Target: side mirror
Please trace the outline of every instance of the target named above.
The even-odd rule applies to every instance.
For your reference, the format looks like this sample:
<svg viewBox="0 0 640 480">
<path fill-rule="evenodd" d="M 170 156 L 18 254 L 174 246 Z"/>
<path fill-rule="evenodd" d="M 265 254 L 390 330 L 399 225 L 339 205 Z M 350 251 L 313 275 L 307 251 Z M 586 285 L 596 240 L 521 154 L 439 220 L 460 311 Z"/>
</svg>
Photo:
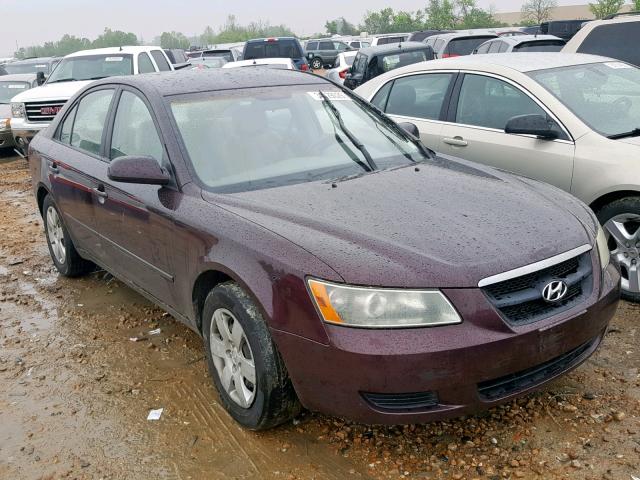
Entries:
<svg viewBox="0 0 640 480">
<path fill-rule="evenodd" d="M 310 61 L 313 59 L 314 55 L 313 53 L 308 52 L 306 55 L 307 60 Z"/>
<path fill-rule="evenodd" d="M 109 179 L 120 182 L 155 185 L 165 185 L 169 183 L 171 179 L 169 172 L 158 164 L 158 163 L 153 157 L 145 156 L 125 156 L 114 159 L 109 165 L 107 174 Z"/>
<path fill-rule="evenodd" d="M 545 116 L 537 114 L 530 114 L 528 115 L 523 115 L 515 116 L 509 119 L 505 127 L 505 133 L 512 134 L 516 134 L 535 135 L 537 138 L 550 140 L 558 138 L 558 132 L 553 129 L 551 121 Z"/>
<path fill-rule="evenodd" d="M 40 71 L 38 71 L 36 75 L 36 81 L 38 86 L 40 86 L 44 84 L 46 80 L 44 72 Z"/>
<path fill-rule="evenodd" d="M 418 128 L 415 124 L 408 122 L 402 122 L 397 125 L 410 135 L 416 139 L 420 140 L 420 133 Z"/>
</svg>

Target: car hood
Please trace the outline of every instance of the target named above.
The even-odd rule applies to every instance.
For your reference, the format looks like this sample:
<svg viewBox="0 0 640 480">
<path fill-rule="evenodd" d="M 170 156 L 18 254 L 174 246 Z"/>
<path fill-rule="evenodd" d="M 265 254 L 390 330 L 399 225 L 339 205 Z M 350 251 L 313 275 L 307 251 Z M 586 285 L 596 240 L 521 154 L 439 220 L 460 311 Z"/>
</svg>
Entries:
<svg viewBox="0 0 640 480">
<path fill-rule="evenodd" d="M 635 136 L 637 137 L 628 137 L 620 139 L 615 140 L 619 142 L 620 142 L 637 146 L 640 146 L 640 136 Z"/>
<path fill-rule="evenodd" d="M 467 162 L 438 159 L 430 163 L 373 173 L 335 183 L 316 182 L 226 195 L 203 192 L 204 199 L 260 225 L 300 246 L 326 263 L 349 284 L 404 287 L 475 287 L 482 278 L 539 261 L 593 241 L 592 219 L 579 202 L 566 209 L 566 195 L 562 192 L 554 198 L 552 186 L 542 190 L 514 176 L 485 167 L 478 167 Z"/>
<path fill-rule="evenodd" d="M 13 102 L 27 102 L 51 100 L 67 100 L 70 98 L 82 88 L 91 83 L 91 81 L 76 81 L 74 82 L 66 82 L 47 84 L 22 92 L 12 99 Z"/>
<path fill-rule="evenodd" d="M 11 117 L 11 108 L 10 104 L 0 104 L 0 119 L 12 118 Z"/>
</svg>

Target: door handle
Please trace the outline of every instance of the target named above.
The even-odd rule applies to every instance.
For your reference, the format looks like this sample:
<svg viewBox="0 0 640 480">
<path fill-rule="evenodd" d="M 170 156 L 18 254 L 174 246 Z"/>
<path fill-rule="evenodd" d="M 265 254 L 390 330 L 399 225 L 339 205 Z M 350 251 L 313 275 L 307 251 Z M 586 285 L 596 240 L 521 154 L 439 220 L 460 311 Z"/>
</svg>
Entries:
<svg viewBox="0 0 640 480">
<path fill-rule="evenodd" d="M 101 199 L 106 199 L 108 196 L 107 192 L 104 190 L 104 186 L 103 185 L 99 185 L 97 188 L 93 188 L 93 192 Z"/>
<path fill-rule="evenodd" d="M 447 137 L 443 138 L 443 142 L 449 145 L 463 147 L 468 145 L 468 142 L 461 137 L 460 136 L 456 136 L 452 138 Z"/>
</svg>

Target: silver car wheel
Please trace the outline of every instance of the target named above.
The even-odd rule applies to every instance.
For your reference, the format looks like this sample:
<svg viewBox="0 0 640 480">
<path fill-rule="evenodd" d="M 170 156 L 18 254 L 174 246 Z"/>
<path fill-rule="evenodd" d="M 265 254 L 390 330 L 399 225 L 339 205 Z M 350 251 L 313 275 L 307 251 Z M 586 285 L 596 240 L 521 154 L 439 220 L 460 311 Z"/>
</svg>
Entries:
<svg viewBox="0 0 640 480">
<path fill-rule="evenodd" d="M 256 389 L 256 371 L 253 354 L 244 331 L 240 323 L 230 311 L 220 307 L 212 314 L 210 329 L 209 341 L 211 357 L 223 387 L 232 400 L 243 408 L 249 408 L 255 399 Z"/>
<path fill-rule="evenodd" d="M 624 291 L 632 293 L 640 293 L 640 271 L 639 267 L 640 257 L 640 215 L 636 214 L 628 213 L 615 216 L 606 222 L 604 226 L 608 238 L 608 242 L 611 254 L 618 262 L 621 268 L 622 280 L 622 287 Z"/>
<path fill-rule="evenodd" d="M 57 211 L 53 206 L 49 206 L 46 213 L 47 221 L 47 237 L 52 251 L 55 258 L 59 264 L 64 264 L 66 260 L 66 248 L 63 227 Z"/>
</svg>

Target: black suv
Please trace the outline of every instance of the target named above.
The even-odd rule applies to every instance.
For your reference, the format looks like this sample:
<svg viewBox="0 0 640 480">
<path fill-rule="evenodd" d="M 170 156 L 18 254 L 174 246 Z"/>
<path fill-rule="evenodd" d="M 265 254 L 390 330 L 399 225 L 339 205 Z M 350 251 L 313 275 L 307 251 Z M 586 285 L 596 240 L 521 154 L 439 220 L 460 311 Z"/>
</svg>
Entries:
<svg viewBox="0 0 640 480">
<path fill-rule="evenodd" d="M 361 49 L 356 56 L 352 66 L 345 78 L 344 85 L 350 89 L 354 89 L 371 79 L 388 71 L 408 65 L 420 62 L 434 59 L 434 53 L 432 48 L 420 42 L 405 42 L 403 43 L 377 46 Z"/>
<path fill-rule="evenodd" d="M 249 60 L 267 58 L 290 58 L 298 70 L 308 71 L 309 66 L 304 54 L 304 51 L 298 39 L 294 37 L 278 37 L 276 38 L 265 38 L 248 40 L 245 45 L 242 56 L 243 60 Z"/>
</svg>

